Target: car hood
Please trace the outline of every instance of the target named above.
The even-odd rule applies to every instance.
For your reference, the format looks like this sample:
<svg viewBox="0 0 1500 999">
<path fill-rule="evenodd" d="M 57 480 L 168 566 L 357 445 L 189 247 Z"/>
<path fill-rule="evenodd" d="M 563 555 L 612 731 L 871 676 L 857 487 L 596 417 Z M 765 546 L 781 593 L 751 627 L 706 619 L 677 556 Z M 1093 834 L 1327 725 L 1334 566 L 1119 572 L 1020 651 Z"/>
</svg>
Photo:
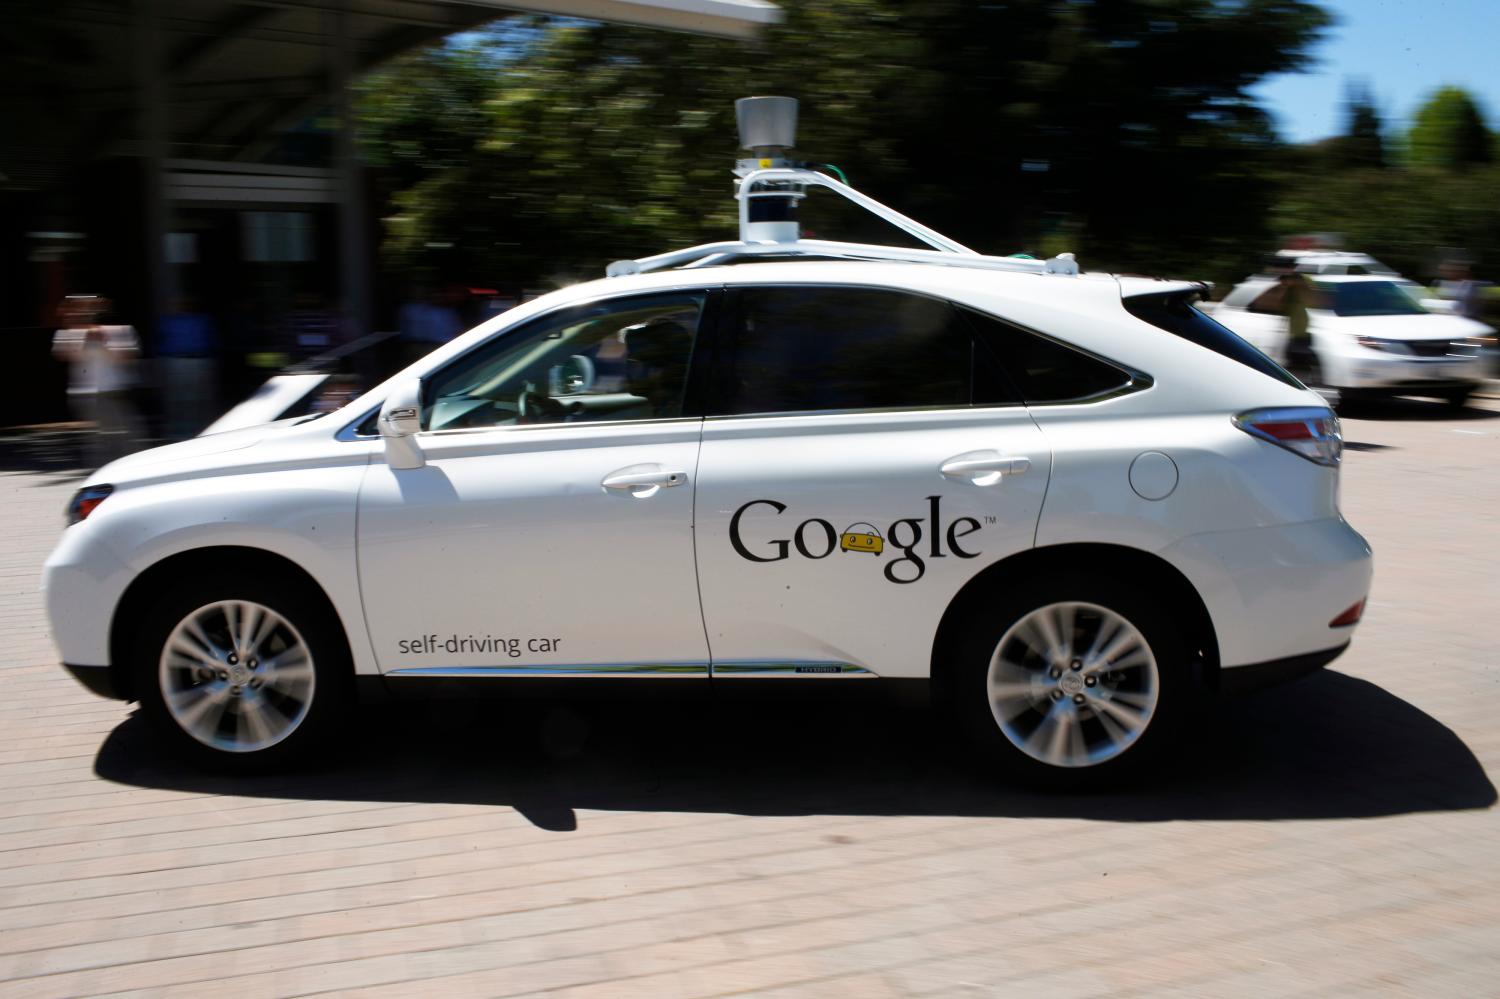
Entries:
<svg viewBox="0 0 1500 999">
<path fill-rule="evenodd" d="M 303 419 L 299 417 L 253 427 L 189 439 L 181 442 L 143 450 L 111 462 L 90 476 L 86 484 L 105 483 L 113 484 L 223 467 L 222 455 L 252 447 L 271 437 L 281 436 Z"/>
<path fill-rule="evenodd" d="M 272 377 L 246 399 L 229 410 L 207 427 L 200 436 L 261 426 L 274 422 L 303 401 L 330 378 L 327 374 L 287 374 Z"/>
<path fill-rule="evenodd" d="M 1397 340 L 1454 340 L 1486 335 L 1490 329 L 1483 324 L 1460 316 L 1435 314 L 1355 317 L 1342 317 L 1327 313 L 1319 313 L 1315 320 L 1321 327 L 1333 332 Z"/>
</svg>

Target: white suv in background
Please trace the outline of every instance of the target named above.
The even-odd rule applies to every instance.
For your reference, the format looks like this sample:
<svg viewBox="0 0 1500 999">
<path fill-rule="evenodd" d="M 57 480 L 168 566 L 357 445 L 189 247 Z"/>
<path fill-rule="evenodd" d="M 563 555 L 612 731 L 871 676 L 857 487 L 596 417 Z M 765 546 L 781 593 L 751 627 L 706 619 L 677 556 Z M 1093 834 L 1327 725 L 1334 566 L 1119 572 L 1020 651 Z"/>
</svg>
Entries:
<svg viewBox="0 0 1500 999">
<path fill-rule="evenodd" d="M 1321 273 L 1307 276 L 1309 334 L 1318 363 L 1317 381 L 1338 390 L 1342 396 L 1413 395 L 1440 398 L 1460 408 L 1487 375 L 1483 349 L 1495 332 L 1486 325 L 1460 316 L 1430 312 L 1410 291 L 1411 282 L 1394 276 Z M 1288 324 L 1282 288 L 1276 275 L 1257 275 L 1236 286 L 1212 311 L 1213 317 L 1274 358 L 1286 361 Z"/>
<path fill-rule="evenodd" d="M 210 436 L 137 454 L 99 470 L 79 492 L 45 574 L 46 602 L 63 663 L 96 693 L 133 700 L 185 757 L 247 766 L 306 759 L 356 696 L 549 678 L 727 685 L 929 681 L 980 753 L 1023 774 L 1064 779 L 1108 774 L 1151 757 L 1204 690 L 1320 667 L 1343 651 L 1360 616 L 1372 573 L 1369 547 L 1338 513 L 1339 423 L 1318 396 L 1192 306 L 1195 285 L 1114 276 L 986 269 L 955 262 L 791 260 L 683 268 L 604 279 L 554 293 L 494 318 L 333 414 Z"/>
<path fill-rule="evenodd" d="M 1327 275 L 1377 275 L 1393 278 L 1400 278 L 1398 272 L 1368 254 L 1357 252 L 1327 249 L 1281 249 L 1273 255 L 1272 261 L 1278 270 L 1294 270 L 1301 273 Z"/>
</svg>

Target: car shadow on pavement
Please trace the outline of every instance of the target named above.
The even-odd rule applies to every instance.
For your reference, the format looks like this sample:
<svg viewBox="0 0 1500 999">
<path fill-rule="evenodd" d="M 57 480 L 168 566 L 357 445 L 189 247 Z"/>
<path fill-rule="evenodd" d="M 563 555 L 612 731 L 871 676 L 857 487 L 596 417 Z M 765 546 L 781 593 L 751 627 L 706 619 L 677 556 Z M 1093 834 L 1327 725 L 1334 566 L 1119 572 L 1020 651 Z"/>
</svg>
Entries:
<svg viewBox="0 0 1500 999">
<path fill-rule="evenodd" d="M 138 713 L 117 727 L 97 754 L 96 774 L 122 784 L 225 795 L 300 799 L 494 804 L 513 807 L 540 828 L 565 832 L 577 828 L 581 809 L 770 815 L 832 814 L 1069 817 L 1116 821 L 1325 819 L 1484 808 L 1496 803 L 1496 790 L 1467 746 L 1442 723 L 1371 683 L 1329 670 L 1292 684 L 1222 704 L 1207 713 L 1160 774 L 1117 789 L 1084 793 L 1049 792 L 1011 784 L 974 766 L 933 711 L 884 699 L 721 700 L 434 701 L 366 710 L 333 757 L 312 771 L 256 777 L 210 775 L 188 769 L 162 754 Z"/>
<path fill-rule="evenodd" d="M 1388 397 L 1384 398 L 1355 398 L 1347 400 L 1339 410 L 1339 414 L 1343 419 L 1359 420 L 1409 422 L 1448 421 L 1472 421 L 1500 419 L 1500 410 L 1488 407 L 1476 400 L 1461 408 L 1456 409 L 1443 402 L 1423 398 Z"/>
<path fill-rule="evenodd" d="M 83 472 L 85 441 L 91 431 L 74 424 L 58 424 L 49 426 L 0 429 L 0 472 L 20 471 L 50 473 L 60 475 L 75 475 Z"/>
</svg>

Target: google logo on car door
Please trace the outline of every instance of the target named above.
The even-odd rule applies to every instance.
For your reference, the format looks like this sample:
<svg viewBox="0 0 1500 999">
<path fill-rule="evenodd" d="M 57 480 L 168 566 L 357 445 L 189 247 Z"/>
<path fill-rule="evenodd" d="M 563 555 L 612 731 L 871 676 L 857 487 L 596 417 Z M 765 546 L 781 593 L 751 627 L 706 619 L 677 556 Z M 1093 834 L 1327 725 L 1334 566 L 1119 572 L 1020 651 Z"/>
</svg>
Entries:
<svg viewBox="0 0 1500 999">
<path fill-rule="evenodd" d="M 736 553 L 749 562 L 772 563 L 789 559 L 794 551 L 803 558 L 821 560 L 838 551 L 883 556 L 888 545 L 901 552 L 902 556 L 885 563 L 882 574 L 892 583 L 907 584 L 920 580 L 926 572 L 926 559 L 943 558 L 951 554 L 962 559 L 976 558 L 980 553 L 961 544 L 961 540 L 981 530 L 982 524 L 973 517 L 960 517 L 944 525 L 941 512 L 941 496 L 928 496 L 928 516 L 901 518 L 892 522 L 883 534 L 874 524 L 858 521 L 839 533 L 827 519 L 811 517 L 801 521 L 788 535 L 747 543 L 742 530 L 742 521 L 746 513 L 758 507 L 768 508 L 778 519 L 788 508 L 786 504 L 770 499 L 758 499 L 745 503 L 733 513 L 729 527 L 729 541 Z M 929 541 L 925 553 L 918 553 L 925 537 Z"/>
</svg>

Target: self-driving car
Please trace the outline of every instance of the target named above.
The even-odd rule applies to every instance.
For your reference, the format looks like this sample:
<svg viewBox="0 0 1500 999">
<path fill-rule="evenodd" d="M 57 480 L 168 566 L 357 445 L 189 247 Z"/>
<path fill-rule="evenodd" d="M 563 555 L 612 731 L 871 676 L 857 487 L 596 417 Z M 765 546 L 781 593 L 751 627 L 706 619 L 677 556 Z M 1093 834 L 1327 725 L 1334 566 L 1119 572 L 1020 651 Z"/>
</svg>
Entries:
<svg viewBox="0 0 1500 999">
<path fill-rule="evenodd" d="M 135 702 L 182 758 L 232 767 L 286 765 L 314 757 L 358 699 L 426 693 L 435 683 L 494 691 L 535 678 L 706 686 L 925 683 L 983 759 L 1037 780 L 1097 779 L 1151 761 L 1208 695 L 1323 666 L 1349 645 L 1371 583 L 1371 551 L 1339 513 L 1340 424 L 1323 401 L 1254 347 L 1192 307 L 1199 284 L 1082 273 L 1070 256 L 1039 260 L 982 256 L 784 156 L 789 136 L 746 138 L 754 157 L 739 170 L 742 238 L 610 265 L 608 277 L 548 294 L 481 325 L 334 412 L 195 439 L 131 456 L 100 469 L 78 490 L 43 584 L 61 660 L 92 691 Z M 819 186 L 851 198 L 934 248 L 927 250 L 799 239 L 794 201 Z"/>
</svg>

